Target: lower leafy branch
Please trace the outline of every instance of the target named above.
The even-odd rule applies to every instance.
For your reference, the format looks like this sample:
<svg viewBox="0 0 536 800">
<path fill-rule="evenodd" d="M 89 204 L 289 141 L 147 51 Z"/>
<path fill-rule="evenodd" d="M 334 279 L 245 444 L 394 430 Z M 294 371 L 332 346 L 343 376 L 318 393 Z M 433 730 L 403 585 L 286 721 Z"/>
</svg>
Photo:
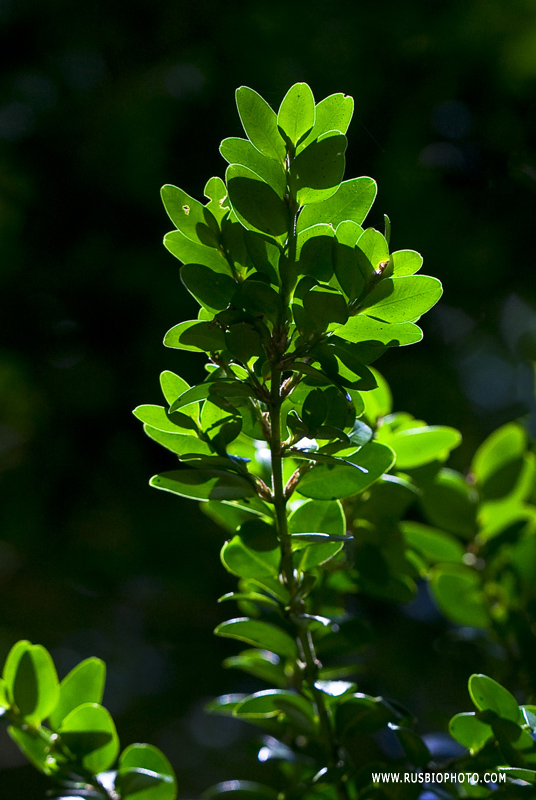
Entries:
<svg viewBox="0 0 536 800">
<path fill-rule="evenodd" d="M 281 372 L 275 368 L 272 372 L 272 390 L 270 404 L 271 438 L 272 493 L 275 510 L 277 536 L 281 550 L 280 574 L 289 594 L 289 602 L 287 608 L 288 618 L 295 628 L 303 676 L 315 704 L 319 722 L 320 736 L 325 751 L 326 765 L 324 769 L 332 770 L 337 766 L 342 766 L 339 755 L 339 748 L 334 738 L 331 716 L 325 701 L 325 695 L 316 685 L 322 665 L 317 657 L 309 626 L 309 621 L 302 593 L 302 586 L 294 566 L 291 536 L 288 529 L 287 502 L 292 492 L 292 479 L 284 486 L 281 427 L 281 409 L 282 403 Z M 297 687 L 302 689 L 301 680 Z"/>
<path fill-rule="evenodd" d="M 36 768 L 49 777 L 54 787 L 48 794 L 52 797 L 93 798 L 97 800 L 126 800 L 133 797 L 141 797 L 145 800 L 174 800 L 177 792 L 174 772 L 166 757 L 155 747 L 145 744 L 132 744 L 119 755 L 120 746 L 114 722 L 109 713 L 101 704 L 105 681 L 105 664 L 97 658 L 89 658 L 79 664 L 59 683 L 52 657 L 45 648 L 23 640 L 14 645 L 7 658 L 0 681 L 0 710 L 2 718 L 8 725 L 8 734 Z"/>
</svg>

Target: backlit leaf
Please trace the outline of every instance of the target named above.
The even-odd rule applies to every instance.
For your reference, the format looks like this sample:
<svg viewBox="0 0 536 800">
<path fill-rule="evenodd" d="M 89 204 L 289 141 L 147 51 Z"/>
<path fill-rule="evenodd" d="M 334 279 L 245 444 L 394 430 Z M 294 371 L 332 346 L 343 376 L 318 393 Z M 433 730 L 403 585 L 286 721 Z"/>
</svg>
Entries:
<svg viewBox="0 0 536 800">
<path fill-rule="evenodd" d="M 227 168 L 226 177 L 230 200 L 234 210 L 239 220 L 246 228 L 276 237 L 286 235 L 289 224 L 289 215 L 287 206 L 270 185 L 261 179 L 256 173 L 241 165 L 232 164 Z"/>
<path fill-rule="evenodd" d="M 209 500 L 231 500 L 254 496 L 256 493 L 252 483 L 245 478 L 232 472 L 227 472 L 220 469 L 183 469 L 164 473 L 154 476 L 150 481 L 150 485 L 162 490 L 174 493 L 181 496 L 204 501 Z"/>
<path fill-rule="evenodd" d="M 297 156 L 292 165 L 290 183 L 292 193 L 296 195 L 299 206 L 309 203 L 317 203 L 331 196 L 338 189 L 344 173 L 345 161 L 344 155 L 347 145 L 347 141 L 345 136 L 336 132 L 330 132 L 321 139 L 316 141 L 311 144 Z"/>
<path fill-rule="evenodd" d="M 446 564 L 433 568 L 431 572 L 431 585 L 439 606 L 446 617 L 461 625 L 482 628 L 487 628 L 489 624 L 489 615 L 485 598 L 481 586 L 479 576 L 473 571 L 468 568 L 452 564 Z"/>
<path fill-rule="evenodd" d="M 474 713 L 461 713 L 456 715 L 450 720 L 449 727 L 449 731 L 455 740 L 468 749 L 473 755 L 479 751 L 489 740 L 493 738 L 493 731 L 491 727 L 478 719 Z"/>
<path fill-rule="evenodd" d="M 366 297 L 361 307 L 362 313 L 385 321 L 398 323 L 415 321 L 438 301 L 442 293 L 441 283 L 437 279 L 427 276 L 384 278 Z"/>
<path fill-rule="evenodd" d="M 50 722 L 52 727 L 57 729 L 68 714 L 83 703 L 101 703 L 104 689 L 106 674 L 106 664 L 98 658 L 88 658 L 73 668 L 61 682 L 59 701 L 54 710 L 50 715 Z"/>
<path fill-rule="evenodd" d="M 163 778 L 162 782 L 148 791 L 138 791 L 134 794 L 135 800 L 173 800 L 176 796 L 176 782 L 174 772 L 166 756 L 156 747 L 146 744 L 133 744 L 126 748 L 120 756 L 118 766 L 119 771 L 116 783 L 122 790 L 121 797 L 130 796 L 128 793 L 129 781 L 132 788 L 132 781 L 126 777 L 128 770 L 146 770 Z M 127 791 L 125 796 L 125 787 Z"/>
<path fill-rule="evenodd" d="M 246 134 L 255 147 L 262 153 L 270 158 L 283 161 L 286 155 L 286 149 L 285 144 L 278 130 L 276 114 L 273 110 L 259 94 L 245 85 L 236 90 L 236 101 L 239 114 Z"/>
<path fill-rule="evenodd" d="M 298 148 L 298 153 L 313 141 L 329 131 L 338 131 L 344 134 L 347 130 L 353 114 L 354 105 L 353 98 L 342 93 L 338 93 L 327 97 L 316 105 L 316 117 L 314 127 L 304 141 Z"/>
<path fill-rule="evenodd" d="M 301 231 L 310 226 L 321 223 L 328 223 L 335 228 L 344 221 L 350 220 L 360 226 L 365 219 L 375 199 L 377 188 L 375 181 L 367 177 L 361 177 L 342 182 L 336 192 L 330 197 L 322 202 L 307 205 L 300 214 L 299 221 L 299 227 Z"/>
<path fill-rule="evenodd" d="M 310 87 L 305 83 L 296 83 L 289 89 L 280 106 L 277 118 L 277 124 L 283 135 L 291 144 L 295 145 L 314 127 L 316 115 L 314 98 Z"/>
<path fill-rule="evenodd" d="M 184 264 L 191 263 L 196 263 L 204 265 L 209 268 L 214 272 L 229 274 L 231 273 L 231 269 L 228 263 L 222 254 L 216 249 L 197 242 L 192 241 L 179 230 L 175 230 L 165 235 L 164 240 L 165 247 L 177 258 Z"/>
<path fill-rule="evenodd" d="M 85 769 L 94 774 L 107 770 L 115 762 L 119 749 L 119 742 L 112 717 L 106 709 L 96 703 L 85 703 L 75 709 L 65 717 L 59 729 L 62 741 L 81 762 Z"/>
<path fill-rule="evenodd" d="M 421 329 L 413 323 L 408 322 L 396 324 L 376 320 L 364 314 L 360 314 L 349 318 L 345 325 L 335 329 L 335 335 L 350 342 L 378 342 L 388 347 L 409 345 L 421 341 L 423 334 Z"/>
<path fill-rule="evenodd" d="M 483 674 L 475 674 L 470 677 L 468 686 L 470 695 L 476 707 L 480 710 L 490 710 L 495 712 L 499 717 L 516 722 L 522 722 L 523 720 L 521 711 L 517 702 L 511 693 L 496 681 Z"/>
<path fill-rule="evenodd" d="M 342 498 L 361 492 L 373 483 L 394 464 L 394 452 L 388 447 L 375 442 L 371 442 L 360 449 L 357 453 L 345 460 L 355 463 L 355 467 L 344 464 L 335 466 L 319 465 L 303 475 L 298 484 L 297 491 L 302 495 L 319 500 L 330 500 Z"/>
<path fill-rule="evenodd" d="M 280 628 L 270 623 L 259 620 L 254 620 L 246 618 L 236 618 L 220 624 L 215 630 L 216 635 L 240 640 L 257 647 L 265 649 L 284 657 L 295 658 L 297 654 L 297 646 L 295 640 L 287 633 Z"/>
<path fill-rule="evenodd" d="M 388 442 L 395 452 L 397 457 L 396 465 L 399 470 L 415 468 L 431 462 L 435 459 L 445 460 L 451 450 L 458 446 L 461 442 L 461 435 L 459 431 L 453 428 L 442 426 L 426 426 L 422 427 L 405 429 L 391 436 Z"/>
<path fill-rule="evenodd" d="M 217 325 L 210 322 L 200 322 L 196 320 L 190 320 L 180 323 L 169 330 L 164 339 L 164 345 L 171 348 L 185 350 L 208 352 L 221 350 L 225 348 L 225 337 L 221 328 Z"/>
<path fill-rule="evenodd" d="M 237 284 L 229 274 L 217 273 L 205 266 L 193 263 L 184 265 L 180 274 L 182 282 L 197 301 L 210 311 L 216 312 L 226 308 L 237 288 Z"/>
<path fill-rule="evenodd" d="M 237 138 L 229 138 L 222 141 L 220 151 L 223 157 L 231 164 L 238 164 L 246 167 L 257 175 L 271 187 L 282 200 L 286 190 L 286 177 L 283 165 L 279 162 L 265 156 L 248 140 Z"/>
<path fill-rule="evenodd" d="M 217 247 L 219 230 L 217 222 L 210 210 L 202 204 L 177 187 L 170 185 L 165 185 L 161 191 L 162 201 L 171 220 L 184 236 L 196 243 L 211 247 Z"/>
</svg>

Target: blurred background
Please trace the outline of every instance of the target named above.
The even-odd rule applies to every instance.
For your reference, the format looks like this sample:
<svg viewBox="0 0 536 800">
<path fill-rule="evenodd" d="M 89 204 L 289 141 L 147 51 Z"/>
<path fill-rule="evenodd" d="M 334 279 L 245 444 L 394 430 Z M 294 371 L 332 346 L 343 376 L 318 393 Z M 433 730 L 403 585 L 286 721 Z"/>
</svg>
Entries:
<svg viewBox="0 0 536 800">
<path fill-rule="evenodd" d="M 257 740 L 237 722 L 203 716 L 203 703 L 219 692 L 264 689 L 239 673 L 221 671 L 219 663 L 238 646 L 212 637 L 211 630 L 230 612 L 215 601 L 235 584 L 218 562 L 223 535 L 193 504 L 148 488 L 149 476 L 172 466 L 174 457 L 146 438 L 130 411 L 140 403 L 161 403 L 158 376 L 163 369 L 175 370 L 192 382 L 204 376 L 201 357 L 162 348 L 163 333 L 195 310 L 179 280 L 179 264 L 160 244 L 169 224 L 159 200 L 160 185 L 173 182 L 200 200 L 207 178 L 225 173 L 218 147 L 223 137 L 242 135 L 234 103 L 234 88 L 246 83 L 277 107 L 290 85 L 305 79 L 318 99 L 340 90 L 355 97 L 356 111 L 349 133 L 346 176 L 372 175 L 380 190 L 368 223 L 382 228 L 384 212 L 392 218 L 392 249 L 417 249 L 424 255 L 426 272 L 444 281 L 444 300 L 424 319 L 425 343 L 388 354 L 378 364 L 394 388 L 395 406 L 429 422 L 459 426 L 465 439 L 452 464 L 466 470 L 475 447 L 499 424 L 523 416 L 536 434 L 533 361 L 536 356 L 536 284 L 532 252 L 536 206 L 536 3 L 532 0 L 332 2 L 169 0 L 75 3 L 70 0 L 0 0 L 0 494 L 0 664 L 14 642 L 24 637 L 49 647 L 62 675 L 87 655 L 104 657 L 109 667 L 106 703 L 115 716 L 122 742 L 150 741 L 164 749 L 179 774 L 180 798 L 194 797 L 213 782 L 233 778 L 269 778 L 271 764 L 256 765 Z M 449 715 L 467 707 L 466 678 L 479 664 L 480 641 L 459 641 L 438 615 L 375 607 L 380 633 L 359 690 L 394 695 L 421 713 L 421 731 L 444 730 Z M 0 797 L 42 798 L 45 784 L 0 731 Z"/>
</svg>

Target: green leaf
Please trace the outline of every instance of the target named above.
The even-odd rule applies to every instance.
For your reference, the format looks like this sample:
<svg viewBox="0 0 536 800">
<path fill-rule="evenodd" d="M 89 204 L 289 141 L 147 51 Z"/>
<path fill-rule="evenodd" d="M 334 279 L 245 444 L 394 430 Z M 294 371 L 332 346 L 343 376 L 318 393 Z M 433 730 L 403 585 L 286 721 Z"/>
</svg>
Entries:
<svg viewBox="0 0 536 800">
<path fill-rule="evenodd" d="M 352 535 L 336 535 L 324 533 L 297 533 L 291 535 L 293 550 L 302 549 L 310 543 L 315 544 L 323 544 L 329 542 L 345 542 L 354 540 Z"/>
<path fill-rule="evenodd" d="M 311 276 L 322 281 L 329 281 L 333 274 L 332 255 L 334 231 L 330 225 L 320 224 L 306 228 L 299 233 L 297 239 L 297 255 L 300 273 Z"/>
<path fill-rule="evenodd" d="M 291 192 L 296 197 L 298 205 L 302 206 L 309 203 L 317 203 L 328 198 L 337 191 L 343 177 L 345 165 L 345 158 L 344 154 L 347 146 L 346 136 L 333 131 L 324 135 L 324 137 L 312 143 L 297 156 L 291 166 L 290 184 Z"/>
<path fill-rule="evenodd" d="M 237 656 L 233 656 L 224 660 L 223 665 L 224 668 L 237 668 L 243 671 L 280 688 L 285 688 L 287 685 L 287 678 L 285 674 L 284 666 L 280 662 L 279 656 L 267 650 L 259 650 L 256 649 L 244 651 Z"/>
<path fill-rule="evenodd" d="M 58 729 L 61 725 L 63 720 L 74 710 L 79 706 L 86 703 L 101 703 L 104 690 L 106 674 L 106 664 L 98 658 L 88 658 L 77 665 L 61 682 L 59 701 L 50 716 L 50 723 L 53 729 Z"/>
<path fill-rule="evenodd" d="M 285 140 L 295 146 L 299 143 L 302 138 L 311 131 L 315 123 L 316 114 L 314 97 L 310 88 L 306 83 L 296 83 L 289 89 L 280 106 L 277 118 L 278 127 Z"/>
<path fill-rule="evenodd" d="M 220 152 L 229 164 L 238 164 L 246 167 L 257 175 L 273 189 L 282 200 L 286 191 L 286 177 L 283 165 L 279 162 L 265 156 L 248 140 L 237 138 L 227 138 L 220 144 Z"/>
<path fill-rule="evenodd" d="M 428 748 L 421 738 L 413 731 L 405 727 L 399 726 L 391 722 L 387 725 L 394 732 L 411 764 L 416 766 L 423 767 L 431 761 L 432 757 Z"/>
<path fill-rule="evenodd" d="M 144 432 L 151 438 L 158 443 L 183 459 L 189 456 L 211 456 L 213 452 L 208 444 L 194 436 L 169 433 L 144 425 Z"/>
<path fill-rule="evenodd" d="M 446 617 L 461 625 L 482 628 L 489 628 L 489 616 L 485 599 L 481 586 L 479 576 L 469 569 L 453 564 L 445 564 L 433 568 L 431 572 L 431 585 L 439 606 Z"/>
<path fill-rule="evenodd" d="M 474 713 L 459 713 L 450 720 L 449 727 L 449 731 L 453 738 L 465 747 L 469 749 L 471 755 L 475 755 L 489 740 L 493 738 L 493 731 L 490 726 L 482 722 L 476 717 Z"/>
<path fill-rule="evenodd" d="M 214 313 L 227 308 L 238 285 L 229 274 L 216 273 L 209 268 L 200 264 L 186 264 L 181 270 L 180 274 L 182 282 L 195 299 L 208 310 Z"/>
<path fill-rule="evenodd" d="M 316 534 L 320 538 L 326 537 L 327 541 L 317 541 L 303 548 L 301 541 L 293 539 L 293 546 L 298 544 L 293 555 L 293 561 L 295 568 L 302 572 L 307 572 L 325 563 L 334 557 L 344 548 L 344 541 L 329 541 L 329 535 Z M 345 538 L 350 541 L 350 536 Z M 313 537 L 315 534 L 308 534 Z"/>
<path fill-rule="evenodd" d="M 480 711 L 489 710 L 493 711 L 500 717 L 517 723 L 523 721 L 522 713 L 516 700 L 512 694 L 499 683 L 485 675 L 481 674 L 473 674 L 469 680 L 468 686 L 470 695 L 475 705 Z"/>
<path fill-rule="evenodd" d="M 239 475 L 219 469 L 181 469 L 154 476 L 150 481 L 151 486 L 177 494 L 181 496 L 204 501 L 209 500 L 232 500 L 254 496 L 256 492 L 252 484 L 245 478 Z"/>
<path fill-rule="evenodd" d="M 201 507 L 203 512 L 206 514 L 225 530 L 231 533 L 235 533 L 242 523 L 253 518 L 264 515 L 270 515 L 269 507 L 264 504 L 258 497 L 253 500 L 245 499 L 242 504 L 223 501 L 208 502 Z"/>
<path fill-rule="evenodd" d="M 117 774 L 115 782 L 115 787 L 119 792 L 122 800 L 131 797 L 135 795 L 137 800 L 144 798 L 151 800 L 162 797 L 160 790 L 163 785 L 168 785 L 172 793 L 166 795 L 171 798 L 175 798 L 175 791 L 172 778 L 157 773 L 146 769 L 129 769 L 127 770 L 120 770 Z"/>
<path fill-rule="evenodd" d="M 233 693 L 220 696 L 207 703 L 204 710 L 210 713 L 225 716 L 232 716 L 235 707 L 240 702 L 248 695 L 244 693 Z"/>
<path fill-rule="evenodd" d="M 478 449 L 472 462 L 471 469 L 477 480 L 478 486 L 485 499 L 495 499 L 503 497 L 511 492 L 516 484 L 523 467 L 522 458 L 525 452 L 527 444 L 527 435 L 523 428 L 515 423 L 510 423 L 501 427 L 490 435 Z"/>
<path fill-rule="evenodd" d="M 32 647 L 31 643 L 27 640 L 20 640 L 14 645 L 9 652 L 4 665 L 2 676 L 6 684 L 10 697 L 13 698 L 13 688 L 20 660 L 25 652 Z"/>
<path fill-rule="evenodd" d="M 321 426 L 325 421 L 328 410 L 328 401 L 326 393 L 321 388 L 313 388 L 307 395 L 302 406 L 301 416 L 303 421 L 310 430 Z"/>
<path fill-rule="evenodd" d="M 186 236 L 179 230 L 175 230 L 165 235 L 164 240 L 164 244 L 166 248 L 170 252 L 184 264 L 191 263 L 203 264 L 214 272 L 218 273 L 231 274 L 231 269 L 227 261 L 221 253 L 217 249 L 193 241 Z"/>
<path fill-rule="evenodd" d="M 285 144 L 278 130 L 276 114 L 273 110 L 259 94 L 245 85 L 236 90 L 236 102 L 240 118 L 246 134 L 254 146 L 262 153 L 270 158 L 283 162 L 286 155 L 286 149 Z"/>
<path fill-rule="evenodd" d="M 407 544 L 432 563 L 444 562 L 461 563 L 465 552 L 461 544 L 453 537 L 443 532 L 417 522 L 409 521 L 403 521 L 400 526 Z"/>
<path fill-rule="evenodd" d="M 272 284 L 278 285 L 278 268 L 281 251 L 274 241 L 263 235 L 250 230 L 243 229 L 244 233 L 244 239 L 249 257 L 255 268 L 262 273 L 268 276 Z"/>
<path fill-rule="evenodd" d="M 355 248 L 357 242 L 364 232 L 363 227 L 352 220 L 346 220 L 337 224 L 336 233 L 337 241 L 341 244 L 351 248 Z"/>
<path fill-rule="evenodd" d="M 354 301 L 361 296 L 365 286 L 366 276 L 362 273 L 357 260 L 357 251 L 354 245 L 354 231 L 350 228 L 348 223 L 342 223 L 337 230 L 337 237 L 333 245 L 333 265 L 336 278 L 344 294 L 349 301 Z"/>
<path fill-rule="evenodd" d="M 291 707 L 297 709 L 304 718 L 314 725 L 315 719 L 315 713 L 311 702 L 301 695 L 287 690 L 271 689 L 257 692 L 247 697 L 234 708 L 233 715 L 239 717 L 266 718 L 277 716 Z"/>
<path fill-rule="evenodd" d="M 322 202 L 308 205 L 302 211 L 299 218 L 299 226 L 300 232 L 312 225 L 323 223 L 329 224 L 336 229 L 342 222 L 349 220 L 360 226 L 365 219 L 374 201 L 377 190 L 377 186 L 374 180 L 368 177 L 361 177 L 342 182 L 334 194 Z"/>
<path fill-rule="evenodd" d="M 389 269 L 395 277 L 399 277 L 411 275 L 419 271 L 423 262 L 423 258 L 418 252 L 410 250 L 405 250 L 401 251 L 397 251 L 391 254 Z"/>
<path fill-rule="evenodd" d="M 171 220 L 183 235 L 195 243 L 215 248 L 218 246 L 219 230 L 218 224 L 211 211 L 178 187 L 166 184 L 161 191 L 162 201 Z"/>
<path fill-rule="evenodd" d="M 309 500 L 302 504 L 290 515 L 288 523 L 295 552 L 293 557 L 296 568 L 304 572 L 314 568 L 336 555 L 350 538 L 345 535 L 346 529 L 346 523 L 342 505 L 336 500 L 327 501 Z"/>
<path fill-rule="evenodd" d="M 369 734 L 374 733 L 384 727 L 396 716 L 381 702 L 382 698 L 376 698 L 360 693 L 355 693 L 336 706 L 335 717 L 335 726 L 338 736 L 344 740 L 355 734 Z"/>
<path fill-rule="evenodd" d="M 218 351 L 225 349 L 225 338 L 224 333 L 218 325 L 212 322 L 200 322 L 196 320 L 191 320 L 180 323 L 169 330 L 164 339 L 164 345 L 175 349 L 206 352 Z"/>
<path fill-rule="evenodd" d="M 356 465 L 353 467 L 346 464 L 334 466 L 319 465 L 303 475 L 298 484 L 297 491 L 304 496 L 319 500 L 330 500 L 344 498 L 363 491 L 384 474 L 393 464 L 395 459 L 394 452 L 388 447 L 375 442 L 371 442 L 360 449 L 357 453 L 346 460 Z"/>
<path fill-rule="evenodd" d="M 361 308 L 363 313 L 387 322 L 412 322 L 416 320 L 437 303 L 442 293 L 441 283 L 437 279 L 427 276 L 409 276 L 411 277 L 389 278 L 383 279 L 366 297 Z"/>
<path fill-rule="evenodd" d="M 475 536 L 476 529 L 477 495 L 473 488 L 469 486 L 462 475 L 452 470 L 443 468 L 437 475 L 432 483 L 427 483 L 424 487 L 420 500 L 424 512 L 429 522 L 436 527 L 444 529 L 451 533 L 457 534 L 467 537 Z"/>
<path fill-rule="evenodd" d="M 13 698 L 13 702 L 19 710 L 22 716 L 34 724 L 39 723 L 51 713 L 57 705 L 59 697 L 59 683 L 53 660 L 47 650 L 42 645 L 32 645 L 28 643 L 25 649 L 17 651 L 20 655 L 12 681 L 6 682 Z"/>
<path fill-rule="evenodd" d="M 280 307 L 280 302 L 279 295 L 271 287 L 261 280 L 248 279 L 240 285 L 240 287 L 233 297 L 233 307 L 243 309 L 248 313 L 255 316 L 263 316 L 272 320 L 276 320 Z"/>
<path fill-rule="evenodd" d="M 226 336 L 226 342 L 227 348 L 235 359 L 242 364 L 247 364 L 252 357 L 260 356 L 263 352 L 262 341 L 258 331 L 246 322 L 242 322 L 230 326 Z"/>
<path fill-rule="evenodd" d="M 298 152 L 304 149 L 312 142 L 324 134 L 330 131 L 338 131 L 343 134 L 347 131 L 349 125 L 353 114 L 354 104 L 352 97 L 339 93 L 329 96 L 316 105 L 316 116 L 315 123 L 313 128 L 307 137 L 298 147 Z"/>
<path fill-rule="evenodd" d="M 218 406 L 225 398 L 232 397 L 244 397 L 253 396 L 253 391 L 249 384 L 243 383 L 238 380 L 231 379 L 227 380 L 219 379 L 221 380 L 208 380 L 189 389 L 177 398 L 170 408 L 169 414 L 171 415 L 180 410 L 192 404 L 197 403 L 203 400 L 209 400 L 213 399 Z"/>
<path fill-rule="evenodd" d="M 179 412 L 169 413 L 163 406 L 147 405 L 143 405 L 137 407 L 133 412 L 134 416 L 152 429 L 175 435 L 191 435 L 197 428 L 193 415 L 187 413 Z"/>
<path fill-rule="evenodd" d="M 361 360 L 361 349 L 353 343 L 349 343 L 337 337 L 333 337 L 323 343 L 316 345 L 310 351 L 319 361 L 325 373 L 337 384 L 364 392 L 376 388 L 377 384 L 372 372 Z M 350 427 L 351 421 L 347 414 L 341 423 L 333 421 L 325 423 L 344 428 Z M 361 404 L 356 404 L 356 394 L 352 398 L 352 402 L 357 411 Z M 342 394 L 338 393 L 339 403 L 342 399 Z"/>
<path fill-rule="evenodd" d="M 386 269 L 389 259 L 389 248 L 385 237 L 378 231 L 372 228 L 367 228 L 357 242 L 356 251 L 356 256 L 359 268 L 366 281 L 373 277 L 376 272 L 382 273 Z"/>
<path fill-rule="evenodd" d="M 81 762 L 84 768 L 95 774 L 109 769 L 114 762 L 119 752 L 119 742 L 112 717 L 104 707 L 94 703 L 86 703 L 79 706 L 66 716 L 59 729 L 62 741 Z"/>
<path fill-rule="evenodd" d="M 345 536 L 346 530 L 346 521 L 341 503 L 336 500 L 326 502 L 324 501 L 309 500 L 304 502 L 293 511 L 288 520 L 289 532 L 295 534 L 323 533 L 338 536 Z"/>
<path fill-rule="evenodd" d="M 50 748 L 46 740 L 36 735 L 14 726 L 8 726 L 8 732 L 9 736 L 15 743 L 26 757 L 30 763 L 40 771 L 47 775 L 53 774 L 55 767 L 54 761 L 50 757 Z"/>
<path fill-rule="evenodd" d="M 223 795 L 230 800 L 278 800 L 279 794 L 275 789 L 253 781 L 243 780 L 233 780 L 217 784 L 204 792 L 202 796 L 203 800 L 215 800 Z"/>
<path fill-rule="evenodd" d="M 451 450 L 458 446 L 461 442 L 461 435 L 459 431 L 451 427 L 439 426 L 425 426 L 427 427 L 408 428 L 394 434 L 388 441 L 396 454 L 396 468 L 402 470 L 411 469 L 425 465 L 436 459 L 446 460 Z"/>
<path fill-rule="evenodd" d="M 217 221 L 221 223 L 224 217 L 228 214 L 229 208 L 229 204 L 227 194 L 227 188 L 223 180 L 218 177 L 212 177 L 207 182 L 204 188 L 204 195 L 209 200 L 207 207 L 211 212 Z"/>
<path fill-rule="evenodd" d="M 336 336 L 353 343 L 376 342 L 388 347 L 409 345 L 421 341 L 423 337 L 422 330 L 416 325 L 410 322 L 395 324 L 374 319 L 363 314 L 350 317 L 344 326 L 335 329 Z"/>
<path fill-rule="evenodd" d="M 274 528 L 259 519 L 243 522 L 239 534 L 224 545 L 221 551 L 221 559 L 223 564 L 228 571 L 243 578 L 261 578 L 266 575 L 275 576 L 279 575 L 280 552 Z"/>
<path fill-rule="evenodd" d="M 176 782 L 174 772 L 168 760 L 158 748 L 147 744 L 133 744 L 126 748 L 120 756 L 118 767 L 118 775 L 116 779 L 116 786 L 120 789 L 122 798 L 133 793 L 133 778 L 127 778 L 128 772 L 134 770 L 143 770 L 160 777 L 160 783 L 145 791 L 136 790 L 136 800 L 173 800 L 176 796 Z"/>
<path fill-rule="evenodd" d="M 383 215 L 384 219 L 384 229 L 385 231 L 384 236 L 388 246 L 389 246 L 390 242 L 391 234 L 391 222 L 389 217 L 385 214 Z"/>
<path fill-rule="evenodd" d="M 505 767 L 501 766 L 497 768 L 500 773 L 505 773 L 508 777 L 516 779 L 520 779 L 529 783 L 533 783 L 536 782 L 536 771 L 528 769 L 513 767 Z"/>
<path fill-rule="evenodd" d="M 9 708 L 11 704 L 8 694 L 8 690 L 6 682 L 0 677 L 0 709 L 5 709 Z"/>
<path fill-rule="evenodd" d="M 165 398 L 169 405 L 173 403 L 177 397 L 190 388 L 189 384 L 180 376 L 168 370 L 161 372 L 160 379 L 160 384 Z"/>
<path fill-rule="evenodd" d="M 275 625 L 263 621 L 246 618 L 237 618 L 222 623 L 215 629 L 214 633 L 219 636 L 237 639 L 251 645 L 265 649 L 284 657 L 297 658 L 297 646 L 295 640 L 287 633 Z"/>
<path fill-rule="evenodd" d="M 281 606 L 272 598 L 260 592 L 250 591 L 244 591 L 242 592 L 228 592 L 218 599 L 218 603 L 233 601 L 237 602 L 240 608 L 240 603 L 244 603 L 246 608 L 251 604 L 255 606 L 264 606 L 269 610 L 274 611 L 279 611 Z"/>
<path fill-rule="evenodd" d="M 311 326 L 317 332 L 324 332 L 328 327 L 336 327 L 346 322 L 348 318 L 348 309 L 345 301 L 343 297 L 339 292 L 328 287 L 318 286 L 311 289 L 305 296 L 303 300 L 303 307 L 305 312 L 306 318 Z"/>
<path fill-rule="evenodd" d="M 270 185 L 260 178 L 255 172 L 241 165 L 231 164 L 226 171 L 226 177 L 230 199 L 234 211 L 238 219 L 245 228 L 277 237 L 286 235 L 289 227 L 289 214 L 287 206 Z"/>
</svg>

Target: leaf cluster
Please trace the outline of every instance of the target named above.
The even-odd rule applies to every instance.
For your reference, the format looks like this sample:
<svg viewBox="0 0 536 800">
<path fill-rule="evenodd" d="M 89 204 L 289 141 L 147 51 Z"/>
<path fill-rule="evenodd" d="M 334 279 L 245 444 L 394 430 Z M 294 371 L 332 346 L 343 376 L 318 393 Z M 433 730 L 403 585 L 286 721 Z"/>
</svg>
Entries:
<svg viewBox="0 0 536 800">
<path fill-rule="evenodd" d="M 0 716 L 8 725 L 8 733 L 33 766 L 50 778 L 55 786 L 50 796 L 118 800 L 175 800 L 177 792 L 174 772 L 166 757 L 156 747 L 146 744 L 131 744 L 120 753 L 119 739 L 112 716 L 101 703 L 104 691 L 106 670 L 104 662 L 95 657 L 80 662 L 60 683 L 51 654 L 42 646 L 23 640 L 14 645 L 7 657 L 0 682 Z"/>
</svg>

